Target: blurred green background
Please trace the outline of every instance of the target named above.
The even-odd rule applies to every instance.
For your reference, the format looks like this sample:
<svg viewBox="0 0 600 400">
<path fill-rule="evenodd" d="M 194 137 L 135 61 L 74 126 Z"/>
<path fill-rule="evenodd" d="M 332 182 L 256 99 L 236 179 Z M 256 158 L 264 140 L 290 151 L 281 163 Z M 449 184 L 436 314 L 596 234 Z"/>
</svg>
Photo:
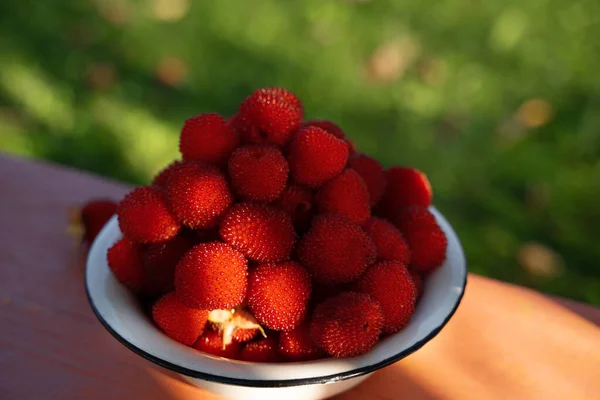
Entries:
<svg viewBox="0 0 600 400">
<path fill-rule="evenodd" d="M 428 174 L 435 190 L 435 203 L 454 225 L 463 241 L 471 271 L 600 305 L 600 102 L 600 1 L 516 0 L 479 2 L 471 0 L 373 1 L 269 1 L 115 0 L 59 1 L 5 0 L 0 3 L 0 149 L 33 158 L 49 160 L 134 183 L 147 183 L 151 175 L 177 156 L 177 135 L 184 119 L 199 112 L 216 111 L 230 116 L 239 102 L 255 88 L 277 85 L 291 89 L 304 101 L 308 118 L 328 118 L 340 124 L 363 152 L 373 155 L 386 165 L 410 163 Z"/>
</svg>

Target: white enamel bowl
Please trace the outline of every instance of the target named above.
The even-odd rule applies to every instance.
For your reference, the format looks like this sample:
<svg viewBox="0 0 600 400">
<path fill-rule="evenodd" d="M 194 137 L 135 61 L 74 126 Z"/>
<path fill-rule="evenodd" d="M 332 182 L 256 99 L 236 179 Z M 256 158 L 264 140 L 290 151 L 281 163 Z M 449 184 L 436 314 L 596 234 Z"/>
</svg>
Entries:
<svg viewBox="0 0 600 400">
<path fill-rule="evenodd" d="M 115 216 L 108 222 L 93 244 L 88 257 L 86 271 L 86 288 L 90 304 L 97 317 L 108 331 L 125 346 L 137 354 L 158 365 L 176 372 L 192 384 L 209 390 L 226 397 L 238 399 L 322 399 L 345 391 L 360 383 L 372 373 L 413 353 L 436 336 L 456 311 L 465 290 L 467 273 L 464 255 L 458 239 L 451 226 L 439 212 L 431 208 L 448 239 L 447 259 L 443 266 L 434 272 L 426 281 L 424 293 L 408 326 L 403 330 L 382 340 L 368 353 L 357 357 L 341 359 L 327 359 L 295 363 L 264 364 L 235 361 L 204 354 L 170 339 L 154 326 L 150 319 L 144 314 L 135 297 L 114 278 L 107 265 L 106 250 L 122 236 Z"/>
</svg>

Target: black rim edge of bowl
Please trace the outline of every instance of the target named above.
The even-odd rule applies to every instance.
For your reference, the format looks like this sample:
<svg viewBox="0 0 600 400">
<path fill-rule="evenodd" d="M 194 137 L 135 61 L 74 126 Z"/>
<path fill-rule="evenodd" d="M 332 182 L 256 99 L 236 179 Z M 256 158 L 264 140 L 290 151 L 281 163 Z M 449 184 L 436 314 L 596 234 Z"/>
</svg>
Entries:
<svg viewBox="0 0 600 400">
<path fill-rule="evenodd" d="M 85 288 L 89 304 L 98 319 L 111 335 L 131 351 L 160 366 L 186 376 L 213 382 L 231 385 L 251 387 L 271 388 L 331 383 L 345 380 L 365 375 L 392 364 L 406 357 L 419 349 L 438 334 L 455 313 L 462 300 L 466 289 L 468 272 L 465 266 L 465 275 L 462 286 L 462 290 L 452 310 L 439 326 L 434 329 L 424 338 L 403 351 L 377 363 L 337 374 L 318 377 L 295 379 L 273 380 L 260 380 L 232 378 L 209 374 L 182 367 L 157 357 L 141 349 L 121 336 L 106 322 L 97 309 L 90 295 L 87 278 L 87 270 L 85 276 Z"/>
</svg>

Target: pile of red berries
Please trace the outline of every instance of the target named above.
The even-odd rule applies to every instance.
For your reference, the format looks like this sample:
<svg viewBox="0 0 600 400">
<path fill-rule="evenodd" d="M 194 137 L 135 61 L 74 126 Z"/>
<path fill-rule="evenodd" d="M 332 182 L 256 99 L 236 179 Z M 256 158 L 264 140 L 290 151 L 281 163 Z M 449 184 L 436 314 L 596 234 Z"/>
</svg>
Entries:
<svg viewBox="0 0 600 400">
<path fill-rule="evenodd" d="M 152 320 L 172 339 L 204 352 L 233 359 L 260 362 L 303 361 L 327 356 L 344 357 L 366 353 L 383 335 L 398 332 L 408 324 L 423 286 L 422 279 L 445 262 L 447 239 L 428 209 L 433 197 L 426 175 L 412 168 L 392 167 L 386 170 L 374 159 L 357 151 L 341 129 L 331 121 L 303 121 L 303 105 L 293 93 L 279 87 L 256 90 L 242 102 L 236 115 L 228 119 L 215 114 L 201 114 L 185 121 L 180 140 L 181 161 L 175 161 L 156 176 L 151 185 L 135 189 L 121 201 L 116 212 L 123 236 L 108 252 L 108 263 L 116 278 L 141 297 L 152 300 Z"/>
</svg>

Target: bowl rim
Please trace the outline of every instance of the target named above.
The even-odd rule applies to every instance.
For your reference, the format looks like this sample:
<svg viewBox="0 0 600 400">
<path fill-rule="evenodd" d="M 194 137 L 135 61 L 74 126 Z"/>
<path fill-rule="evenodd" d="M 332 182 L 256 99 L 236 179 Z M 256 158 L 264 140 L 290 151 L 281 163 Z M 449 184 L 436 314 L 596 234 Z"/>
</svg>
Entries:
<svg viewBox="0 0 600 400">
<path fill-rule="evenodd" d="M 85 289 L 87 298 L 92 310 L 105 329 L 116 339 L 129 350 L 153 363 L 177 373 L 190 377 L 217 383 L 239 386 L 268 388 L 297 386 L 332 383 L 358 377 L 369 374 L 394 363 L 414 353 L 439 334 L 455 313 L 461 302 L 466 289 L 468 272 L 463 248 L 452 227 L 442 214 L 433 207 L 430 207 L 431 211 L 445 222 L 457 239 L 457 243 L 462 256 L 464 271 L 463 278 L 458 295 L 452 308 L 442 321 L 424 337 L 410 346 L 378 362 L 334 374 L 312 377 L 288 379 L 251 379 L 228 377 L 200 371 L 181 366 L 154 355 L 140 348 L 117 332 L 105 319 L 97 307 L 91 295 L 88 276 L 89 262 L 86 262 L 85 275 Z M 110 221 L 104 226 L 103 231 L 111 225 Z M 286 363 L 292 365 L 296 363 Z"/>
</svg>

